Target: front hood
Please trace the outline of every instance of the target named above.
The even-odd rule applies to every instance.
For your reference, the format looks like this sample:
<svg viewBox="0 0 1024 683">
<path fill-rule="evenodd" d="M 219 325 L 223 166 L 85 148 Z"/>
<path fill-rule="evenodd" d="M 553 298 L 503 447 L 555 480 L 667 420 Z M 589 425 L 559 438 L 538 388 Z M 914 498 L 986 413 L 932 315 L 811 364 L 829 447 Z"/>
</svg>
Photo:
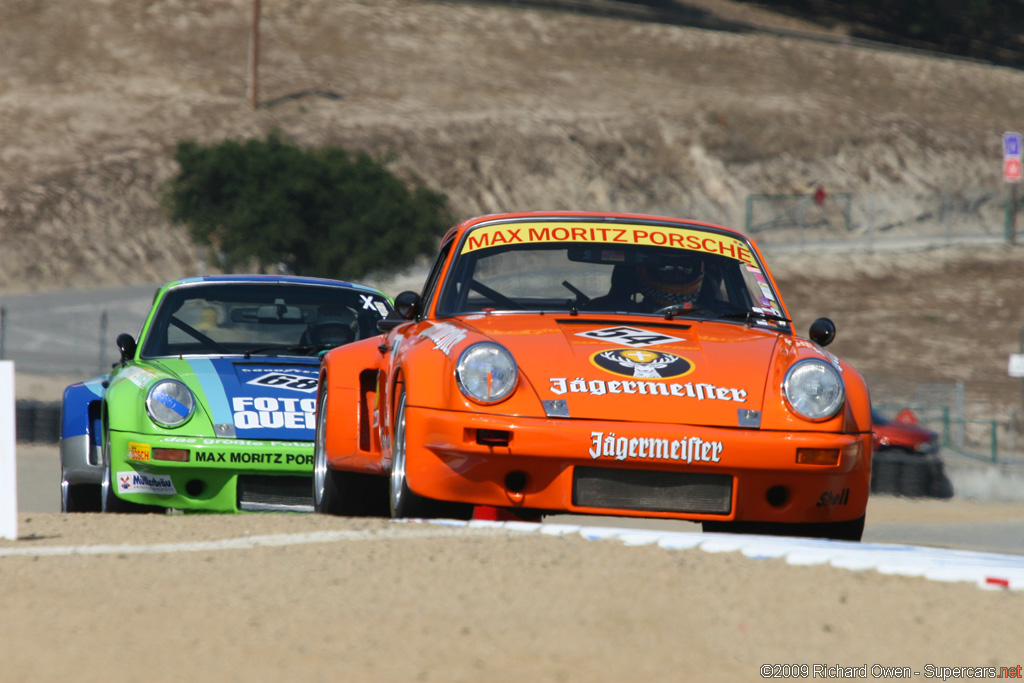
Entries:
<svg viewBox="0 0 1024 683">
<path fill-rule="evenodd" d="M 745 412 L 762 410 L 767 377 L 779 333 L 764 328 L 701 320 L 624 319 L 561 315 L 534 316 L 528 323 L 519 315 L 464 318 L 465 325 L 505 346 L 514 356 L 521 372 L 528 378 L 541 400 L 563 399 L 567 404 L 569 417 L 577 419 L 611 419 L 734 427 L 745 426 Z"/>
<path fill-rule="evenodd" d="M 199 407 L 197 413 L 205 407 L 217 436 L 229 438 L 283 440 L 313 440 L 315 428 L 315 407 L 319 367 L 318 359 L 305 360 L 293 359 L 190 358 L 186 359 L 164 359 L 152 362 L 152 366 L 182 380 L 196 396 Z"/>
</svg>

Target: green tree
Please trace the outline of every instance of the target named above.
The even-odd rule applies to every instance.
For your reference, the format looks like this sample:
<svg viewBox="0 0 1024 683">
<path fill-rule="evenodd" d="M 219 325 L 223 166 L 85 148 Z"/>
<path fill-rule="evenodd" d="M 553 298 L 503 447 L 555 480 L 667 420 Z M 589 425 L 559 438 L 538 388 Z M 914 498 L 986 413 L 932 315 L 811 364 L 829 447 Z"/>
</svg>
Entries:
<svg viewBox="0 0 1024 683">
<path fill-rule="evenodd" d="M 371 271 L 397 269 L 409 265 L 421 254 L 433 254 L 439 237 L 452 222 L 445 195 L 422 186 L 412 189 L 366 153 L 353 155 L 338 147 L 303 149 L 284 140 L 278 132 L 272 132 L 263 140 L 238 141 L 228 140 L 205 147 L 189 140 L 178 143 L 175 158 L 181 170 L 164 185 L 161 200 L 170 221 L 187 226 L 194 242 L 213 247 L 224 270 L 257 261 L 262 269 L 281 262 L 294 274 L 356 279 Z"/>
</svg>

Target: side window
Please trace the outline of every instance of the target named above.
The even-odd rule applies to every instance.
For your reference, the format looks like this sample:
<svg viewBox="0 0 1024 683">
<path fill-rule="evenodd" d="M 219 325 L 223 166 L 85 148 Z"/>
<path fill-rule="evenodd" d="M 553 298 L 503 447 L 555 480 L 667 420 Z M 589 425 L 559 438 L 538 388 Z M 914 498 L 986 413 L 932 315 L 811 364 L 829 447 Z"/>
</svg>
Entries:
<svg viewBox="0 0 1024 683">
<path fill-rule="evenodd" d="M 430 272 L 421 295 L 421 299 L 424 309 L 429 308 L 430 303 L 436 292 L 439 286 L 444 266 L 453 244 L 455 240 L 451 240 L 446 244 L 442 246 Z"/>
</svg>

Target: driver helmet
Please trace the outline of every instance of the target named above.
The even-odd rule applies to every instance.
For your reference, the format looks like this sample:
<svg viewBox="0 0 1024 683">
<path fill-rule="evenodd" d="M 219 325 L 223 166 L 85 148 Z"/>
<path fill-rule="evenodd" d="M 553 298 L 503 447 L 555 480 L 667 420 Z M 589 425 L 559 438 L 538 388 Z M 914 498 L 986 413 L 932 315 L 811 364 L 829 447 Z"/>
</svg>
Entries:
<svg viewBox="0 0 1024 683">
<path fill-rule="evenodd" d="M 704 263 L 700 256 L 694 253 L 683 253 L 661 257 L 639 266 L 640 291 L 646 299 L 650 299 L 662 306 L 678 305 L 696 302 L 704 276 Z"/>
<path fill-rule="evenodd" d="M 315 345 L 333 347 L 349 343 L 356 340 L 358 329 L 357 317 L 348 308 L 336 308 L 320 311 L 317 318 L 309 332 L 310 341 Z"/>
</svg>

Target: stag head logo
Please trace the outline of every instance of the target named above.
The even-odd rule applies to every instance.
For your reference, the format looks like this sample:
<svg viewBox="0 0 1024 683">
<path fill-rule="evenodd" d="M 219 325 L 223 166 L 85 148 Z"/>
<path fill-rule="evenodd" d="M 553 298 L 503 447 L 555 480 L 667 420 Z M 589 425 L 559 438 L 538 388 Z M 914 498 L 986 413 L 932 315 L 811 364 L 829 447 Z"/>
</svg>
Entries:
<svg viewBox="0 0 1024 683">
<path fill-rule="evenodd" d="M 677 377 L 687 374 L 693 370 L 693 364 L 686 359 L 669 353 L 644 349 L 613 349 L 596 353 L 591 358 L 591 362 L 601 369 L 615 374 L 642 379 L 663 379 Z"/>
</svg>

